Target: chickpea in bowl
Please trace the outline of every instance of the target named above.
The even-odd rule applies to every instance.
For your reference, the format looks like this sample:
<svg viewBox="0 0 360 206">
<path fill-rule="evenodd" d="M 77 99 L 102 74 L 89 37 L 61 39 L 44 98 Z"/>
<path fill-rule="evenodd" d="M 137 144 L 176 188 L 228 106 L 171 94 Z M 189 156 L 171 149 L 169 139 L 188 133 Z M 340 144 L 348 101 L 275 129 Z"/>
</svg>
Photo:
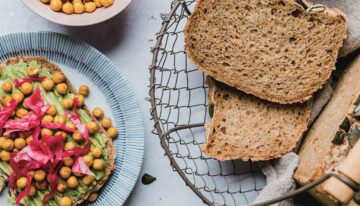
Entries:
<svg viewBox="0 0 360 206">
<path fill-rule="evenodd" d="M 109 7 L 113 5 L 114 1 L 115 0 L 40 0 L 41 2 L 45 4 L 49 4 L 50 8 L 54 11 L 58 12 L 62 12 L 66 14 L 81 14 L 85 12 L 90 13 L 94 12 L 97 8 L 104 7 Z"/>
</svg>

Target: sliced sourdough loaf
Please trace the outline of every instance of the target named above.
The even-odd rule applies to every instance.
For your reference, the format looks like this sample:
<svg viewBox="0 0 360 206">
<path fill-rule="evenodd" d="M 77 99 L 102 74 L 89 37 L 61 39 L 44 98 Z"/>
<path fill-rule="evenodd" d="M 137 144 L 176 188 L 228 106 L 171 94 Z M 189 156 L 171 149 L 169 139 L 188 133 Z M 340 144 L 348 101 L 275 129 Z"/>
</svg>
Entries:
<svg viewBox="0 0 360 206">
<path fill-rule="evenodd" d="M 295 180 L 301 185 L 306 185 L 326 174 L 334 171 L 338 164 L 345 159 L 351 148 L 351 144 L 353 144 L 355 139 L 350 128 L 356 127 L 360 128 L 360 121 L 353 117 L 352 113 L 355 107 L 359 102 L 358 96 L 360 95 L 360 55 L 345 71 L 337 85 L 332 98 L 322 112 L 308 132 L 300 149 L 300 163 L 294 175 Z M 322 184 L 309 192 L 324 205 L 335 205 L 335 200 L 328 194 L 323 189 L 324 184 Z M 357 205 L 353 200 L 348 205 Z M 349 135 L 342 136 L 345 133 L 349 133 Z"/>
<path fill-rule="evenodd" d="M 301 102 L 310 99 L 313 93 L 321 88 L 328 78 L 335 67 L 338 51 L 347 35 L 347 19 L 339 10 L 326 8 L 322 11 L 311 13 L 306 12 L 304 7 L 292 0 L 199 0 L 185 28 L 185 46 L 189 59 L 193 62 L 203 71 L 217 80 L 225 83 L 247 93 L 252 94 L 263 99 L 283 104 Z"/>
<path fill-rule="evenodd" d="M 207 82 L 209 86 L 209 111 L 212 116 L 212 120 L 205 125 L 206 131 L 206 143 L 202 148 L 203 152 L 214 159 L 225 160 L 241 159 L 245 161 L 250 160 L 256 161 L 273 159 L 279 157 L 295 148 L 297 143 L 306 129 L 309 121 L 311 110 L 311 103 L 288 105 L 282 105 L 266 101 L 241 92 L 235 89 L 216 81 L 208 77 Z"/>
</svg>

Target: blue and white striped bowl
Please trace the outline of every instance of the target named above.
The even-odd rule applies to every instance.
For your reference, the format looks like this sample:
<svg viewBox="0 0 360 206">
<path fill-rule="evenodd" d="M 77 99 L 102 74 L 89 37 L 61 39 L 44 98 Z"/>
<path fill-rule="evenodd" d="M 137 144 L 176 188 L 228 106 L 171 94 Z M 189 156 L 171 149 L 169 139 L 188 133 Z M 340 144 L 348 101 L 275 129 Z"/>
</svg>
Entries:
<svg viewBox="0 0 360 206">
<path fill-rule="evenodd" d="M 104 55 L 94 48 L 87 44 L 62 34 L 51 32 L 32 32 L 28 33 L 18 33 L 6 34 L 0 37 L 0 61 L 2 62 L 10 57 L 19 56 L 43 56 L 63 68 L 65 73 L 78 73 L 76 81 L 72 81 L 74 84 L 88 81 L 106 99 L 105 103 L 112 115 L 120 134 L 118 138 L 114 140 L 114 144 L 116 151 L 116 167 L 113 173 L 99 195 L 98 200 L 90 205 L 104 206 L 123 205 L 133 188 L 137 180 L 143 162 L 144 146 L 144 129 L 140 109 L 132 90 L 116 66 Z M 0 200 L 2 206 L 5 202 L 7 193 L 1 193 Z M 71 81 L 75 77 L 68 76 Z M 65 70 L 75 70 L 70 72 Z M 101 100 L 98 104 L 102 104 Z"/>
</svg>

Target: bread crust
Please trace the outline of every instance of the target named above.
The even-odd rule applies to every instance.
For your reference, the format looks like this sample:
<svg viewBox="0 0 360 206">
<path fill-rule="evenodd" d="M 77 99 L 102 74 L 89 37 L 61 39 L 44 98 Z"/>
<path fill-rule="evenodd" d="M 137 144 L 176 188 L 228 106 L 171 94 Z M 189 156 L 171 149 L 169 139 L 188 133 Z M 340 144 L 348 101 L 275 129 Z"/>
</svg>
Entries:
<svg viewBox="0 0 360 206">
<path fill-rule="evenodd" d="M 314 93 L 322 88 L 329 78 L 334 68 L 327 69 L 321 77 L 319 84 L 313 85 L 295 96 L 282 97 L 278 95 L 268 93 L 265 91 L 261 91 L 248 85 L 246 85 L 241 82 L 235 82 L 226 78 L 227 77 L 217 72 L 218 68 L 211 68 L 204 65 L 196 60 L 197 58 L 193 52 L 189 40 L 190 35 L 191 37 L 191 28 L 195 20 L 195 16 L 199 14 L 201 9 L 207 1 L 211 1 L 215 2 L 215 0 L 198 0 L 193 12 L 186 24 L 184 31 L 185 37 L 185 49 L 187 53 L 189 60 L 197 66 L 201 70 L 211 76 L 217 80 L 227 84 L 240 90 L 248 94 L 251 94 L 260 98 L 266 100 L 282 104 L 302 103 L 307 101 L 311 98 Z M 344 20 L 344 24 L 346 25 L 346 29 L 342 35 L 342 39 L 345 40 L 347 37 L 348 20 L 345 14 L 336 8 L 329 8 L 325 6 L 325 10 L 317 13 L 317 15 L 320 15 L 325 18 L 340 18 Z M 303 12 L 306 12 L 303 6 L 293 0 L 281 0 L 284 2 Z M 336 52 L 336 57 L 338 54 L 338 49 Z"/>
<path fill-rule="evenodd" d="M 105 129 L 101 125 L 98 120 L 94 117 L 85 104 L 84 104 L 83 108 L 86 113 L 92 120 L 92 121 L 96 122 L 101 133 L 105 135 L 107 139 L 106 140 L 105 144 L 109 154 L 107 165 L 105 169 L 104 175 L 102 179 L 98 181 L 96 186 L 91 190 L 90 190 L 77 200 L 73 205 L 75 206 L 80 204 L 87 200 L 90 195 L 95 192 L 102 188 L 102 187 L 110 176 L 112 172 L 115 168 L 115 160 L 116 154 L 115 149 L 112 142 L 112 139 L 108 137 Z M 38 64 L 47 69 L 51 72 L 59 72 L 63 73 L 61 69 L 56 65 L 45 58 L 40 56 L 17 56 L 19 57 L 14 57 L 7 59 L 4 63 L 0 65 L 0 73 L 6 66 L 17 63 L 21 60 L 28 63 L 35 60 Z M 65 82 L 68 86 L 69 91 L 75 94 L 77 93 L 68 78 L 64 75 L 66 79 Z"/>
</svg>

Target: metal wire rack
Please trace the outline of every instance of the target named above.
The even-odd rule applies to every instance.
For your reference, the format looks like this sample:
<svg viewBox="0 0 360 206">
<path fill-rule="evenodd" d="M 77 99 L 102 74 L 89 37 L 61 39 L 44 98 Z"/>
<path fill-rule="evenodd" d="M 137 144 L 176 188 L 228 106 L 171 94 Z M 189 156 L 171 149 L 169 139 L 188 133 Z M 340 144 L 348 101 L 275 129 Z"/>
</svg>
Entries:
<svg viewBox="0 0 360 206">
<path fill-rule="evenodd" d="M 163 23 L 160 31 L 157 35 L 157 44 L 152 48 L 153 56 L 152 63 L 150 67 L 150 90 L 151 114 L 154 121 L 154 128 L 153 133 L 159 136 L 161 145 L 170 160 L 173 170 L 177 171 L 186 184 L 207 205 L 249 205 L 266 185 L 266 180 L 257 164 L 249 162 L 235 161 L 217 161 L 203 155 L 201 151 L 201 146 L 205 140 L 204 124 L 210 119 L 208 112 L 207 93 L 207 87 L 204 74 L 188 61 L 184 49 L 184 35 L 183 30 L 189 16 L 195 4 L 195 0 L 174 0 L 171 4 L 171 10 L 169 14 L 162 14 Z M 266 202 L 257 205 L 268 205 L 294 196 L 316 186 L 332 176 L 337 177 L 353 188 L 359 187 L 354 182 L 335 174 L 330 174 L 296 191 Z"/>
</svg>

